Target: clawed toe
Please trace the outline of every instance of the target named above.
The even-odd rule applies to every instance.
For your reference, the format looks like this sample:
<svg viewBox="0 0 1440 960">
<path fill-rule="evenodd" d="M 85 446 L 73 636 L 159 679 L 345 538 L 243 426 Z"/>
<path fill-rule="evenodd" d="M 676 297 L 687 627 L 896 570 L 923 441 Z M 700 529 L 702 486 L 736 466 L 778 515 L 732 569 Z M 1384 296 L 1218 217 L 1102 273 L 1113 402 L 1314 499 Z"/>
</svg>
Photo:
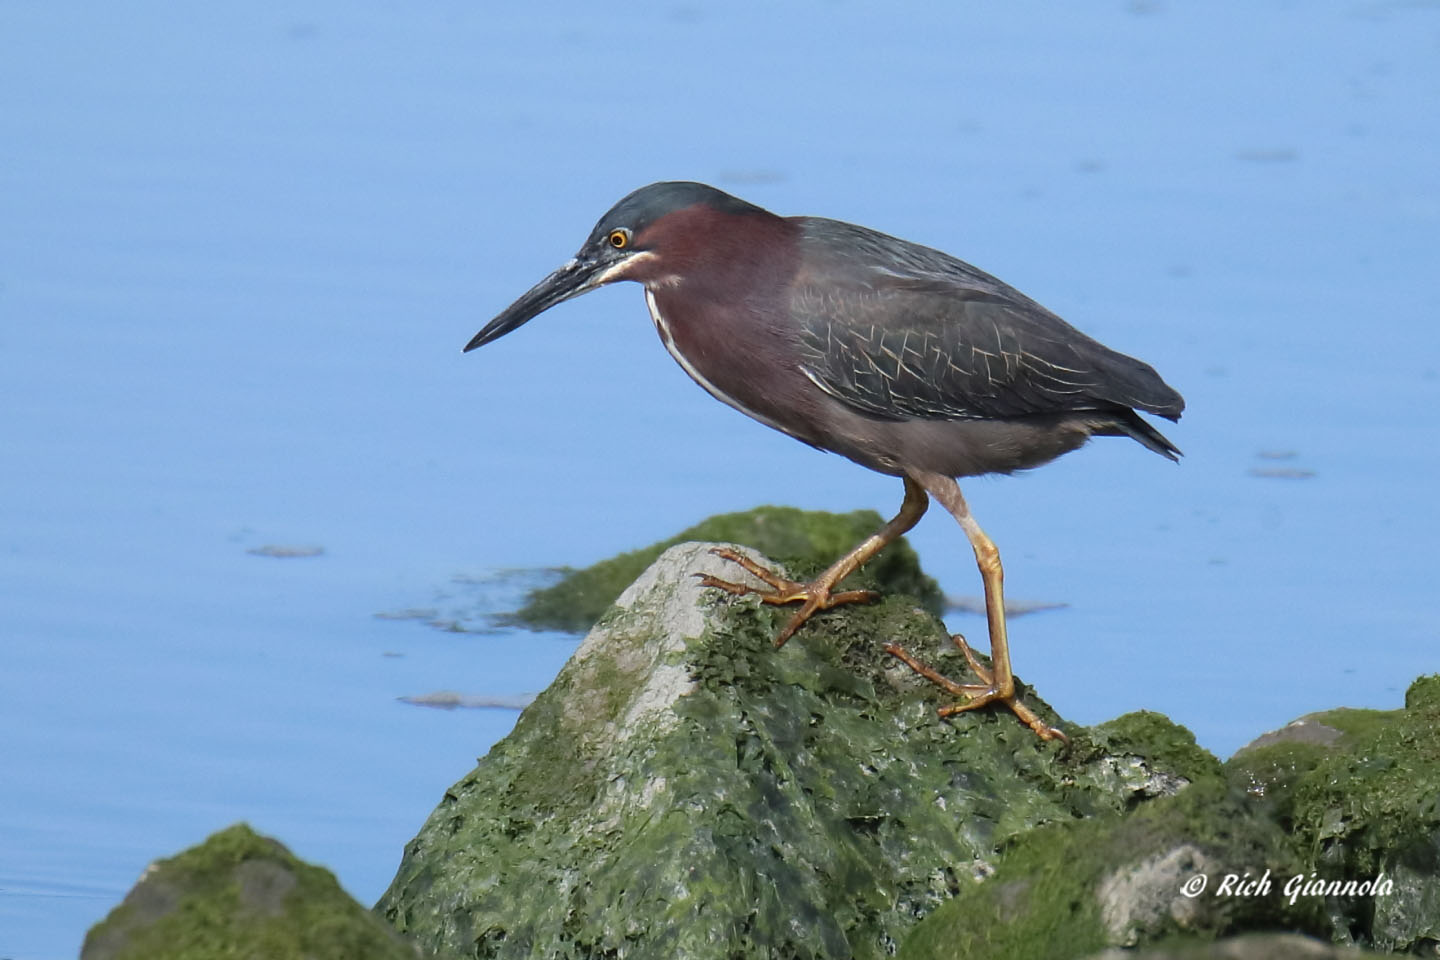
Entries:
<svg viewBox="0 0 1440 960">
<path fill-rule="evenodd" d="M 696 574 L 703 586 L 716 588 L 736 596 L 755 595 L 763 603 L 776 606 L 802 602 L 801 607 L 777 636 L 775 644 L 781 647 L 814 613 L 843 604 L 874 601 L 880 594 L 869 590 L 850 590 L 833 592 L 832 588 L 838 579 L 836 566 L 831 568 L 812 581 L 803 583 L 786 578 L 762 566 L 741 553 L 727 547 L 715 547 L 710 553 L 737 564 L 764 583 L 765 587 L 751 586 L 721 579 L 709 574 Z"/>
<path fill-rule="evenodd" d="M 1058 739 L 1068 744 L 1070 739 L 1061 731 L 1044 723 L 1035 712 L 1019 701 L 1015 694 L 1013 680 L 1007 687 L 995 684 L 992 671 L 980 664 L 961 635 L 954 634 L 952 640 L 964 655 L 971 669 L 982 682 L 975 684 L 963 684 L 946 677 L 933 668 L 921 662 L 899 645 L 892 643 L 885 646 L 885 651 L 905 663 L 910 669 L 954 696 L 963 697 L 963 702 L 941 706 L 937 712 L 943 718 L 976 709 L 995 702 L 1002 703 L 1011 709 L 1021 721 L 1043 740 Z"/>
</svg>

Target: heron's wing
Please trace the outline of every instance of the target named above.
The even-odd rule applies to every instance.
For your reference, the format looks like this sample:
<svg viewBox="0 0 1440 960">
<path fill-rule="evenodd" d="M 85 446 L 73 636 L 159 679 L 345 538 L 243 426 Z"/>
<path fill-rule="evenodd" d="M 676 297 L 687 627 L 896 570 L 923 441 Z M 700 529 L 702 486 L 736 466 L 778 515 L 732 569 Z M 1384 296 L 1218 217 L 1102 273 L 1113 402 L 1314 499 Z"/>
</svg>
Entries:
<svg viewBox="0 0 1440 960">
<path fill-rule="evenodd" d="M 865 230 L 861 238 L 877 248 L 869 251 L 850 237 L 830 242 L 845 258 L 812 257 L 792 288 L 790 307 L 801 328 L 799 345 L 804 373 L 823 390 L 860 412 L 884 419 L 984 419 L 1127 407 L 1177 418 L 1184 402 L 1148 365 L 1107 348 L 996 279 L 946 255 Z"/>
</svg>

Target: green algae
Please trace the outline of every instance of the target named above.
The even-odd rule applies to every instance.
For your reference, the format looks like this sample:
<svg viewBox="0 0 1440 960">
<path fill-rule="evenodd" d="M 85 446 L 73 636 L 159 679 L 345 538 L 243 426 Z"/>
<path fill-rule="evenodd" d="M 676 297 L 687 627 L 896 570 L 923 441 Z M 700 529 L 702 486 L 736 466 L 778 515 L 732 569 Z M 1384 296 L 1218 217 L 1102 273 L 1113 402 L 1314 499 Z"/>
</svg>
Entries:
<svg viewBox="0 0 1440 960">
<path fill-rule="evenodd" d="M 1226 765 L 1226 775 L 1294 839 L 1307 878 L 1339 882 L 1386 877 L 1392 885 L 1382 896 L 1328 896 L 1322 899 L 1335 940 L 1370 944 L 1383 949 L 1417 951 L 1440 945 L 1440 736 L 1440 675 L 1417 678 L 1407 692 L 1404 710 L 1339 709 L 1312 714 L 1238 752 Z"/>
<path fill-rule="evenodd" d="M 1329 904 L 1338 932 L 1392 950 L 1440 947 L 1440 674 L 1418 678 L 1407 691 L 1405 709 L 1388 716 L 1374 716 L 1294 780 L 1286 813 L 1298 840 L 1323 878 L 1364 879 L 1384 874 L 1396 885 L 1391 894 L 1377 898 L 1331 898 Z"/>
<path fill-rule="evenodd" d="M 979 710 L 941 721 L 934 709 L 949 699 L 881 652 L 885 642 L 898 642 L 948 676 L 964 681 L 969 670 L 936 617 L 939 593 L 900 543 L 850 584 L 882 587 L 884 600 L 820 614 L 780 651 L 771 642 L 792 611 L 697 589 L 693 573 L 736 574 L 695 544 L 674 553 L 665 591 L 707 611 L 703 628 L 679 635 L 642 598 L 602 610 L 666 544 L 702 538 L 767 545 L 799 579 L 813 574 L 880 524 L 874 513 L 837 518 L 762 508 L 715 519 L 664 542 L 579 572 L 525 608 L 532 625 L 600 628 L 507 737 L 446 795 L 407 852 L 376 912 L 433 951 L 476 958 L 742 957 L 1067 958 L 1122 944 L 1208 955 L 1205 944 L 1245 931 L 1293 930 L 1342 941 L 1425 948 L 1439 910 L 1435 816 L 1422 800 L 1437 795 L 1433 748 L 1440 677 L 1413 684 L 1405 711 L 1333 710 L 1307 718 L 1309 734 L 1280 732 L 1223 765 L 1166 717 L 1141 710 L 1089 729 L 1066 726 L 1072 746 L 1040 743 L 1005 710 Z M 1180 884 L 1200 873 L 1213 885 L 1232 878 L 1356 875 L 1367 868 L 1393 871 L 1401 883 L 1394 899 L 1341 900 L 1280 895 L 1183 897 Z M 1020 696 L 1050 724 L 1065 726 L 1024 684 Z"/>
<path fill-rule="evenodd" d="M 1402 711 L 1331 709 L 1261 739 L 1223 765 L 1164 715 L 1141 710 L 1090 728 L 1067 726 L 1022 682 L 1021 698 L 1073 738 L 1070 747 L 1041 743 L 1005 710 L 986 709 L 939 720 L 934 709 L 949 699 L 881 652 L 895 641 L 959 681 L 969 670 L 934 615 L 940 595 L 901 542 L 855 579 L 887 591 L 882 601 L 821 614 L 780 651 L 771 642 L 792 611 L 696 588 L 693 572 L 734 573 L 698 547 L 681 552 L 657 587 L 674 603 L 705 609 L 704 628 L 685 635 L 643 600 L 594 612 L 594 597 L 616 594 L 636 576 L 605 565 L 654 554 L 663 544 L 607 561 L 554 603 L 570 617 L 578 594 L 601 627 L 498 745 L 446 793 L 414 841 L 375 913 L 441 957 L 585 959 L 711 957 L 1079 958 L 1113 945 L 1142 946 L 1136 957 L 1196 957 L 1318 955 L 1313 940 L 1233 936 L 1245 930 L 1288 930 L 1419 954 L 1440 944 L 1440 675 L 1412 683 Z M 340 891 L 332 876 L 239 825 L 160 865 L 87 938 L 84 957 L 416 957 Z M 724 541 L 777 542 L 795 577 L 810 576 L 880 523 L 873 513 L 834 517 L 766 507 L 712 520 L 665 543 L 708 532 Z M 1268 871 L 1276 888 L 1288 877 L 1392 878 L 1395 891 L 1382 897 L 1179 897 L 1180 884 L 1193 875 L 1255 877 Z"/>
<path fill-rule="evenodd" d="M 912 599 L 896 596 L 816 620 L 781 650 L 771 640 L 787 612 L 702 591 L 687 573 L 722 563 L 694 544 L 666 555 L 675 577 L 623 608 L 610 612 L 554 684 L 523 714 L 513 733 L 450 790 L 407 851 L 395 880 L 376 908 L 383 917 L 434 951 L 475 958 L 879 957 L 890 956 L 917 921 L 990 870 L 991 861 L 1042 823 L 1071 821 L 1089 810 L 1124 808 L 1115 779 L 1101 765 L 1070 758 L 1061 744 L 1041 742 L 1007 711 L 982 710 L 941 721 L 934 709 L 946 699 L 881 650 L 895 640 L 963 680 L 964 668 L 941 623 Z M 693 636 L 675 637 L 652 614 L 657 604 L 704 607 L 708 614 Z M 1028 690 L 1025 700 L 1051 723 L 1060 721 Z"/>
<path fill-rule="evenodd" d="M 561 582 L 531 592 L 522 608 L 504 620 L 516 625 L 581 633 L 596 623 L 625 588 L 668 548 L 689 541 L 736 543 L 753 548 L 787 566 L 798 577 L 811 577 L 880 528 L 884 521 L 876 512 L 865 510 L 841 514 L 764 505 L 748 511 L 713 516 L 665 540 L 637 550 L 626 552 L 582 569 L 567 569 Z M 944 599 L 936 582 L 921 571 L 917 554 L 902 537 L 845 582 L 851 588 L 871 588 L 912 597 L 938 616 Z"/>
<path fill-rule="evenodd" d="M 1005 850 L 992 877 L 966 887 L 922 922 L 902 945 L 901 960 L 1007 960 L 1042 956 L 1056 960 L 1086 956 L 1105 947 L 1208 939 L 1244 929 L 1289 929 L 1328 934 L 1328 928 L 1311 902 L 1288 903 L 1281 897 L 1184 897 L 1180 886 L 1198 872 L 1217 883 L 1225 873 L 1260 875 L 1265 868 L 1286 875 L 1302 868 L 1280 829 L 1251 810 L 1242 794 L 1230 788 L 1216 772 L 1206 776 L 1177 793 L 1137 805 L 1126 815 L 1106 814 L 1082 820 L 1050 824 L 1026 834 Z"/>
<path fill-rule="evenodd" d="M 1213 754 L 1198 745 L 1192 732 L 1161 714 L 1151 711 L 1134 711 L 1091 728 L 1087 732 L 1088 742 L 1110 756 L 1131 756 L 1143 758 L 1151 768 L 1168 771 L 1188 781 L 1197 781 L 1217 778 L 1221 773 L 1221 764 Z"/>
<path fill-rule="evenodd" d="M 236 960 L 401 960 L 418 954 L 345 893 L 329 870 L 303 863 L 279 843 L 259 835 L 242 823 L 212 835 L 202 844 L 155 864 L 125 900 L 87 934 L 81 960 L 213 960 L 219 956 Z"/>
<path fill-rule="evenodd" d="M 1006 851 L 994 877 L 964 885 L 953 898 L 924 919 L 904 942 L 899 955 L 904 960 L 929 958 L 1001 960 L 1040 957 L 1079 957 L 1105 946 L 1098 904 L 1087 888 L 1098 877 L 1099 865 L 1084 854 L 1089 837 L 1058 823 L 1042 826 Z M 1057 944 L 1065 944 L 1064 951 L 1056 952 Z"/>
<path fill-rule="evenodd" d="M 1440 677 L 1422 677 L 1410 686 L 1404 711 L 1337 709 L 1303 718 L 1307 729 L 1279 731 L 1220 766 L 1181 729 L 1156 714 L 1131 714 L 1075 735 L 1075 756 L 1115 770 L 1120 784 L 1132 786 L 1133 809 L 1124 816 L 1103 812 L 1086 820 L 1049 824 L 1022 837 L 1002 854 L 993 877 L 965 888 L 917 927 L 900 952 L 905 960 L 939 957 L 1073 957 L 1114 945 L 1171 944 L 1178 955 L 1205 950 L 1181 945 L 1243 931 L 1296 930 L 1339 942 L 1416 952 L 1440 943 Z M 1138 902 L 1172 891 L 1167 909 L 1127 928 L 1106 912 L 1107 892 L 1117 880 L 1133 884 L 1127 896 Z M 1172 896 L 1188 873 L 1205 873 L 1211 894 L 1227 875 L 1271 882 L 1264 893 L 1251 896 L 1200 896 L 1188 904 Z M 1359 881 L 1388 876 L 1394 885 L 1381 895 L 1287 896 L 1285 884 L 1296 880 Z M 1159 759 L 1157 766 L 1191 781 L 1182 791 L 1167 776 L 1124 762 L 1139 746 Z M 1150 889 L 1131 881 L 1129 877 L 1150 877 Z"/>
</svg>

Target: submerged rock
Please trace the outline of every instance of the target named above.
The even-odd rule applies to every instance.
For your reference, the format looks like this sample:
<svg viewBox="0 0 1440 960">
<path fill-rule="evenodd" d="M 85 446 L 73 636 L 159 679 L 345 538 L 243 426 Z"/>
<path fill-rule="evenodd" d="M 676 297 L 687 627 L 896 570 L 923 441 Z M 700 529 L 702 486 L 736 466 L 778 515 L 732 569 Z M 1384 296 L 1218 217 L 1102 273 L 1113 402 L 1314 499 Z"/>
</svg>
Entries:
<svg viewBox="0 0 1440 960">
<path fill-rule="evenodd" d="M 710 553 L 709 543 L 673 546 L 618 598 L 550 687 L 523 713 L 515 729 L 450 790 L 412 843 L 377 912 L 430 951 L 479 958 L 890 957 L 922 917 L 994 872 L 1000 853 L 1040 827 L 1122 812 L 1177 792 L 1196 779 L 1219 783 L 1219 765 L 1183 731 L 1157 715 L 1135 715 L 1075 736 L 1073 748 L 1040 741 L 1007 710 L 983 710 L 938 720 L 939 692 L 881 651 L 884 641 L 897 641 L 957 678 L 966 672 L 938 620 L 912 598 L 891 594 L 879 603 L 821 613 L 781 650 L 771 641 L 790 613 L 699 588 L 696 572 L 737 579 L 746 575 Z M 1049 723 L 1058 722 L 1048 706 L 1022 687 L 1024 699 Z"/>
<path fill-rule="evenodd" d="M 157 960 L 222 957 L 246 960 L 413 960 L 419 954 L 344 892 L 328 870 L 301 862 L 279 842 L 258 835 L 242 823 L 210 836 L 203 844 L 151 865 L 119 906 L 89 931 L 82 949 L 81 960 Z"/>
</svg>

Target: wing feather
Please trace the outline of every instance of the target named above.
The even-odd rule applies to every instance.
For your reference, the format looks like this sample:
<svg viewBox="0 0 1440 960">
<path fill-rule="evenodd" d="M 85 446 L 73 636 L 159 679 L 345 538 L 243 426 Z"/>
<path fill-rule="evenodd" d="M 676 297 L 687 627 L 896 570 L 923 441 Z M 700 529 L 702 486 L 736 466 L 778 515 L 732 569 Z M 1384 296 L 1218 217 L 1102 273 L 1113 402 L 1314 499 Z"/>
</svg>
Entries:
<svg viewBox="0 0 1440 960">
<path fill-rule="evenodd" d="M 1130 407 L 1177 419 L 1184 401 L 1146 364 L 1105 347 L 999 280 L 943 253 L 848 224 L 810 220 L 807 225 L 806 267 L 792 288 L 791 311 L 800 326 L 799 346 L 803 371 L 821 389 L 860 412 L 880 419 L 992 419 L 1039 414 Z"/>
</svg>

